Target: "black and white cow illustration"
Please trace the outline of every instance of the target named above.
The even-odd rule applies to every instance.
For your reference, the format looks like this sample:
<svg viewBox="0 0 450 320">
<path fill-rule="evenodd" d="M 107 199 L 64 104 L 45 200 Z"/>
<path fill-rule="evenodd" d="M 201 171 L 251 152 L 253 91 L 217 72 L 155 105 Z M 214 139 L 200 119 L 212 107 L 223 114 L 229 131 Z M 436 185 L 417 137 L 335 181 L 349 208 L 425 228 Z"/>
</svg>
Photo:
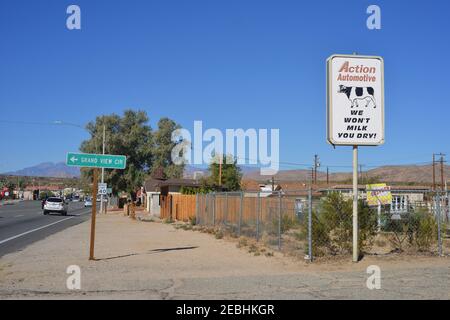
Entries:
<svg viewBox="0 0 450 320">
<path fill-rule="evenodd" d="M 376 109 L 376 104 L 374 96 L 374 91 L 373 87 L 348 87 L 340 84 L 338 93 L 344 93 L 351 102 L 351 107 L 369 106 L 371 102 Z"/>
</svg>

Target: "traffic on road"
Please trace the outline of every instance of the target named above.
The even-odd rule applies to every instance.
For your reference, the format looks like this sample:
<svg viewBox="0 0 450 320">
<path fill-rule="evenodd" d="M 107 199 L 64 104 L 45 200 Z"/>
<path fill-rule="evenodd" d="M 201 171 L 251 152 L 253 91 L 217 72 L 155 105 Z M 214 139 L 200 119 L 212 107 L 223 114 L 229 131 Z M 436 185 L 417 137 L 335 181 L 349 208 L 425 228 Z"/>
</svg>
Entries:
<svg viewBox="0 0 450 320">
<path fill-rule="evenodd" d="M 9 205 L 0 206 L 0 257 L 8 253 L 19 251 L 28 245 L 89 219 L 90 208 L 86 208 L 83 202 L 71 202 L 55 197 L 47 198 L 43 208 L 40 201 L 19 201 Z"/>
</svg>

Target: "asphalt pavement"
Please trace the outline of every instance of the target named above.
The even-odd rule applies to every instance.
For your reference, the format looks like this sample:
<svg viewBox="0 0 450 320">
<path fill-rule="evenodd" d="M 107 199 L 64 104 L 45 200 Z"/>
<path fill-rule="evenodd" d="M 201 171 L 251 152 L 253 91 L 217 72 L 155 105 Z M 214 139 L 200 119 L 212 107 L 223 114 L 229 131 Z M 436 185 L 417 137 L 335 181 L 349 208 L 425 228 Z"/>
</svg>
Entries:
<svg viewBox="0 0 450 320">
<path fill-rule="evenodd" d="M 55 233 L 62 231 L 67 228 L 78 224 L 89 219 L 90 217 L 91 208 L 84 208 L 84 202 L 70 202 L 67 217 L 56 213 L 52 213 L 44 216 L 40 201 L 23 201 L 17 203 L 4 205 L 0 206 L 0 257 L 8 253 L 15 252 L 21 250 L 25 247 L 35 242 L 45 238 Z"/>
</svg>

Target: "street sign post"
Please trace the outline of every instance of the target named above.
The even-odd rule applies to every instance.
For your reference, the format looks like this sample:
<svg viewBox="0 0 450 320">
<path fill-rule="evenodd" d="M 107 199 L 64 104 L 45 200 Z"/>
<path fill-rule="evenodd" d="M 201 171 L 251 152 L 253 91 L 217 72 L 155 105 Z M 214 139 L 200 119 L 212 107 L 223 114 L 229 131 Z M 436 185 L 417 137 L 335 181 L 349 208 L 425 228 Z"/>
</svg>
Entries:
<svg viewBox="0 0 450 320">
<path fill-rule="evenodd" d="M 66 165 L 71 166 L 80 167 L 93 168 L 93 179 L 92 196 L 93 202 L 92 209 L 91 228 L 89 260 L 95 260 L 94 255 L 95 234 L 96 218 L 96 200 L 98 194 L 102 195 L 101 203 L 103 206 L 103 195 L 106 195 L 108 190 L 106 183 L 98 183 L 98 168 L 107 169 L 117 169 L 121 170 L 126 168 L 126 156 L 121 155 L 89 154 L 68 152 L 66 159 Z"/>
<path fill-rule="evenodd" d="M 101 195 L 106 195 L 107 193 L 107 184 L 105 183 L 98 183 L 98 194 Z"/>
<path fill-rule="evenodd" d="M 367 195 L 367 202 L 369 206 L 377 206 L 378 224 L 378 232 L 382 231 L 381 230 L 381 205 L 387 205 L 392 203 L 392 194 L 389 187 L 384 183 L 382 184 L 372 184 L 366 185 Z"/>
<path fill-rule="evenodd" d="M 126 165 L 126 156 L 120 155 L 107 155 L 93 154 L 71 153 L 67 153 L 66 164 L 69 166 L 83 167 L 94 168 L 119 169 L 125 169 Z"/>
<path fill-rule="evenodd" d="M 358 145 L 376 146 L 384 143 L 384 62 L 382 58 L 377 56 L 361 56 L 355 55 L 333 55 L 327 59 L 327 141 L 334 146 L 341 145 L 353 147 L 353 261 L 357 263 L 359 259 L 358 236 Z"/>
<path fill-rule="evenodd" d="M 89 260 L 95 260 L 94 255 L 95 234 L 96 220 L 96 197 L 98 190 L 98 170 L 99 169 L 95 168 L 93 174 L 93 185 L 92 189 L 93 201 L 92 209 L 91 224 L 90 246 L 90 249 Z"/>
</svg>

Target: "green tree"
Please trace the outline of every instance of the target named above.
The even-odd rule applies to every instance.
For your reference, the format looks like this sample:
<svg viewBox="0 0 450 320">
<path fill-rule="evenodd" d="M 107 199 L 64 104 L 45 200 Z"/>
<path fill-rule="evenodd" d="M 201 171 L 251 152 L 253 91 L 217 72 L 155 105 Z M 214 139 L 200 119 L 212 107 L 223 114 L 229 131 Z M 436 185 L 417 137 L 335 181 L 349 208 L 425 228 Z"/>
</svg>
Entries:
<svg viewBox="0 0 450 320">
<path fill-rule="evenodd" d="M 181 128 L 181 126 L 177 124 L 172 120 L 168 118 L 161 118 L 158 123 L 158 129 L 154 135 L 154 156 L 153 171 L 159 168 L 163 168 L 165 177 L 170 178 L 179 178 L 183 176 L 184 169 L 184 165 L 177 165 L 172 162 L 172 152 L 173 148 L 178 144 L 172 141 L 172 133 L 176 130 Z"/>
<path fill-rule="evenodd" d="M 241 183 L 242 175 L 240 167 L 237 164 L 237 160 L 232 158 L 231 156 L 222 156 L 222 175 L 221 179 L 222 185 L 227 191 L 237 191 L 241 190 Z M 208 169 L 210 174 L 208 181 L 210 186 L 215 187 L 219 186 L 220 156 L 215 156 L 210 164 Z"/>
<path fill-rule="evenodd" d="M 145 111 L 126 110 L 122 117 L 116 114 L 100 116 L 93 122 L 88 123 L 86 128 L 91 134 L 91 139 L 82 142 L 80 150 L 86 153 L 101 153 L 103 125 L 106 127 L 106 153 L 110 154 L 127 155 L 127 165 L 125 170 L 105 170 L 105 182 L 112 186 L 114 195 L 122 191 L 128 192 L 134 198 L 135 191 L 141 186 L 147 173 L 151 170 L 153 161 L 153 141 L 152 130 L 148 123 L 149 119 Z M 82 169 L 82 175 L 91 177 L 93 170 L 86 169 Z"/>
</svg>

